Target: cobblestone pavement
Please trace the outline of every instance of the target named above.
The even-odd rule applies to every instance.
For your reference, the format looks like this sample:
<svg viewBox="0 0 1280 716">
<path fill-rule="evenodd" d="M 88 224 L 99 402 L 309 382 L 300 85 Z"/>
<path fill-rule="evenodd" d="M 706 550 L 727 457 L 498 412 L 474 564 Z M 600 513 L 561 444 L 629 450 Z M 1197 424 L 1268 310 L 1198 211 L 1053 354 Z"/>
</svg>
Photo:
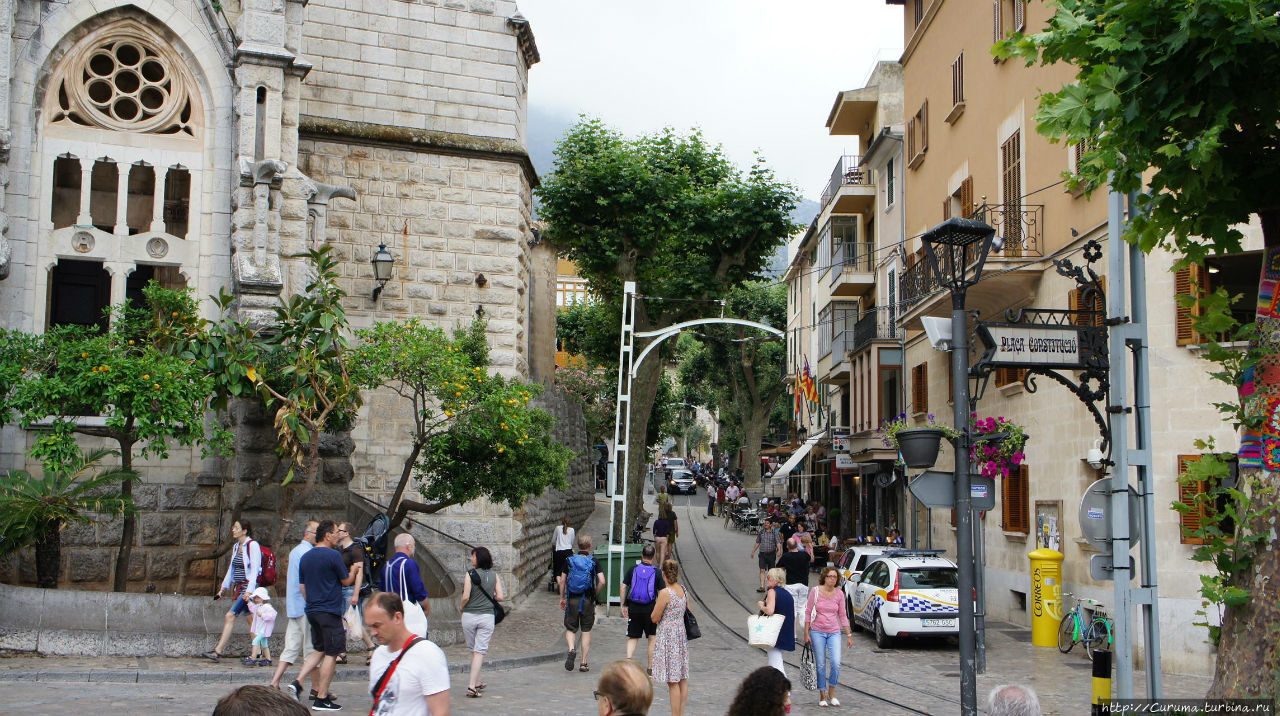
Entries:
<svg viewBox="0 0 1280 716">
<path fill-rule="evenodd" d="M 5 696 L 0 712 L 81 716 L 87 711 L 106 713 L 125 711 L 165 714 L 208 714 L 218 698 L 239 683 L 266 683 L 268 670 L 241 667 L 228 661 L 218 665 L 195 659 L 85 659 L 14 657 L 0 659 L 0 679 Z M 591 654 L 592 673 L 566 672 L 563 667 L 565 647 L 556 596 L 541 589 L 526 596 L 496 633 L 482 678 L 491 685 L 482 699 L 465 699 L 467 648 L 460 644 L 445 648 L 453 672 L 454 714 L 576 714 L 593 712 L 592 693 L 601 666 L 625 654 L 625 625 L 616 608 L 600 609 Z M 758 572 L 750 554 L 753 538 L 705 515 L 705 497 L 675 497 L 680 519 L 677 552 L 705 637 L 691 645 L 689 716 L 723 714 L 741 677 L 765 661 L 763 653 L 747 646 L 741 637 L 748 612 L 734 597 L 754 608 Z M 867 635 L 859 634 L 843 654 L 840 698 L 845 712 L 863 714 L 958 713 L 958 667 L 954 641 L 909 642 L 881 651 Z M 979 703 L 990 688 L 999 683 L 1026 683 L 1035 686 L 1047 714 L 1089 713 L 1090 664 L 1081 654 L 1060 655 L 1057 650 L 1031 647 L 1029 630 L 1013 624 L 991 623 L 988 630 L 988 672 L 978 677 Z M 341 671 L 334 688 L 349 712 L 365 712 L 368 702 L 363 658 L 357 655 Z M 1208 677 L 1165 674 L 1165 696 L 1199 697 L 1208 689 Z M 818 709 L 814 696 L 800 687 L 794 657 L 787 672 L 795 681 L 793 714 L 831 713 L 831 709 Z M 608 503 L 603 501 L 582 531 L 602 542 L 607 526 Z M 669 713 L 665 686 L 658 684 L 652 714 Z M 643 642 L 636 655 L 643 658 Z"/>
</svg>

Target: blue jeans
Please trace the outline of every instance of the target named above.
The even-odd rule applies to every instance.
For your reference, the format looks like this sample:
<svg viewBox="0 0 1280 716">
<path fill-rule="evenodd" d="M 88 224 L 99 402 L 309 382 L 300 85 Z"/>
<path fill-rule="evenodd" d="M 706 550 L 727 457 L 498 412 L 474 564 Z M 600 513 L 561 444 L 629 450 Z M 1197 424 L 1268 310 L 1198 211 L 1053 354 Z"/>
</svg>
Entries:
<svg viewBox="0 0 1280 716">
<path fill-rule="evenodd" d="M 826 633 L 815 630 L 809 630 L 817 669 L 818 689 L 823 690 L 837 686 L 839 681 L 841 657 L 841 649 L 840 633 Z"/>
</svg>

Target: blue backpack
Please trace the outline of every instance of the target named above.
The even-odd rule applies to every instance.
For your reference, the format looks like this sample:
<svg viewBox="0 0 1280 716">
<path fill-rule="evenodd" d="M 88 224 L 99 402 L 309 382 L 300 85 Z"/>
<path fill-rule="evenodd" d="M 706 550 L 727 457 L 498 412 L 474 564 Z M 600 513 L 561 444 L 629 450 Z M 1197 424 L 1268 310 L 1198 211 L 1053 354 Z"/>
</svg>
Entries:
<svg viewBox="0 0 1280 716">
<path fill-rule="evenodd" d="M 655 566 L 637 563 L 632 574 L 632 582 L 628 595 L 628 600 L 638 603 L 654 602 L 656 594 L 655 583 L 656 570 Z"/>
<path fill-rule="evenodd" d="M 568 571 L 566 579 L 566 592 L 570 595 L 581 595 L 593 591 L 592 577 L 594 572 L 595 562 L 592 557 L 580 554 L 573 554 L 568 559 Z"/>
</svg>

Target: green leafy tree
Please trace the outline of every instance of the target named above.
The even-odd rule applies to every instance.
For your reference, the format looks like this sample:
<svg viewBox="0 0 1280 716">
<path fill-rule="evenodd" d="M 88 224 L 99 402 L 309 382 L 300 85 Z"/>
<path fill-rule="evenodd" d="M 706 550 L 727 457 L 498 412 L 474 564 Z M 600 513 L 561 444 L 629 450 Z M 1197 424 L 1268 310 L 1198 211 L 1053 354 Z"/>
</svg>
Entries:
<svg viewBox="0 0 1280 716">
<path fill-rule="evenodd" d="M 507 504 L 514 510 L 549 487 L 563 488 L 572 452 L 553 438 L 554 419 L 548 412 L 530 405 L 542 387 L 488 373 L 489 353 L 485 336 L 487 322 L 478 319 L 466 328 L 455 331 L 451 339 L 442 329 L 414 321 L 381 323 L 357 333 L 358 344 L 354 347 L 354 377 L 366 390 L 385 386 L 410 403 L 414 420 L 410 448 L 389 508 L 394 526 L 399 524 L 410 510 L 427 514 L 482 497 Z M 403 497 L 412 479 L 417 479 L 424 502 Z"/>
<path fill-rule="evenodd" d="M 764 437 L 768 432 L 773 413 L 785 391 L 785 344 L 779 339 L 739 325 L 712 326 L 703 327 L 697 349 L 688 351 L 680 367 L 680 382 L 691 394 L 704 396 L 712 407 L 718 409 L 722 420 L 734 424 L 735 428 L 721 438 L 721 449 L 744 448 L 746 458 L 742 465 L 746 487 L 759 489 L 761 475 L 758 457 Z M 786 319 L 786 288 L 780 285 L 753 283 L 730 290 L 726 305 L 726 315 L 775 326 L 784 326 Z"/>
<path fill-rule="evenodd" d="M 206 432 L 204 415 L 213 391 L 212 379 L 185 353 L 190 341 L 202 330 L 196 302 L 189 291 L 169 290 L 153 282 L 145 288 L 143 305 L 124 304 L 111 307 L 110 327 L 103 333 L 81 327 L 54 327 L 39 335 L 0 331 L 0 425 L 13 422 L 25 429 L 42 427 L 30 451 L 51 473 L 66 472 L 83 459 L 76 435 L 104 438 L 117 443 L 122 475 L 133 475 L 135 457 L 167 459 L 171 445 L 192 446 L 203 442 L 212 449 L 225 449 L 227 434 L 222 431 Z M 114 591 L 126 590 L 128 566 L 136 532 L 136 514 L 130 511 L 123 514 L 119 549 L 114 569 Z M 120 497 L 131 501 L 133 480 L 121 481 Z M 84 420 L 84 416 L 98 416 L 100 420 Z"/>
<path fill-rule="evenodd" d="M 54 468 L 46 468 L 40 478 L 21 470 L 9 470 L 0 481 L 0 554 L 7 555 L 34 544 L 37 586 L 41 588 L 57 588 L 61 561 L 61 530 L 70 523 L 90 523 L 95 517 L 107 515 L 129 515 L 135 512 L 133 500 L 121 493 L 121 486 L 137 480 L 136 475 L 119 467 L 109 468 L 91 476 L 87 474 L 104 458 L 115 453 L 106 449 L 76 455 Z"/>
<path fill-rule="evenodd" d="M 589 442 L 593 445 L 602 444 L 612 437 L 615 419 L 616 403 L 616 381 L 611 381 L 606 371 L 602 369 L 591 369 L 571 366 L 557 369 L 555 375 L 555 385 L 571 400 L 582 408 Z"/>
<path fill-rule="evenodd" d="M 788 217 L 797 200 L 794 188 L 776 180 L 761 160 L 744 174 L 733 166 L 718 147 L 710 146 L 698 132 L 683 136 L 669 130 L 629 140 L 595 119 L 584 119 L 568 131 L 557 147 L 554 169 L 538 190 L 547 236 L 565 257 L 573 260 L 602 302 L 620 306 L 623 282 L 635 281 L 645 298 L 638 302 L 634 317 L 637 331 L 651 330 L 710 314 L 708 300 L 719 299 L 731 286 L 760 277 L 772 253 L 794 229 Z M 643 476 L 649 418 L 658 392 L 662 363 L 653 358 L 640 365 L 631 386 L 632 409 L 628 474 Z M 627 511 L 638 513 L 644 480 L 630 480 Z"/>
<path fill-rule="evenodd" d="M 1137 3 L 1120 0 L 1057 0 L 1052 18 L 1042 32 L 1013 36 L 994 48 L 999 56 L 1021 55 L 1029 63 L 1068 63 L 1077 71 L 1073 82 L 1040 97 L 1039 131 L 1053 139 L 1087 143 L 1077 177 L 1068 180 L 1089 190 L 1104 186 L 1110 176 L 1119 192 L 1142 191 L 1125 238 L 1147 250 L 1160 246 L 1181 255 L 1183 264 L 1202 261 L 1208 254 L 1240 251 L 1242 235 L 1238 227 L 1258 215 L 1267 253 L 1263 263 L 1280 262 L 1280 200 L 1274 188 L 1280 181 L 1280 87 L 1259 77 L 1259 70 L 1280 61 L 1280 0 L 1217 0 L 1213 2 Z M 1216 566 L 1228 570 L 1207 596 L 1213 600 L 1226 594 L 1212 696 L 1280 696 L 1280 603 L 1254 586 L 1280 582 L 1280 551 L 1262 548 L 1247 536 L 1271 533 L 1273 517 L 1247 508 L 1235 524 L 1237 549 Z M 1280 486 L 1280 473 L 1244 469 L 1242 494 L 1271 498 Z M 1249 425 L 1267 418 L 1266 400 L 1245 403 L 1241 423 Z M 1280 352 L 1274 337 L 1256 335 L 1263 352 Z"/>
</svg>

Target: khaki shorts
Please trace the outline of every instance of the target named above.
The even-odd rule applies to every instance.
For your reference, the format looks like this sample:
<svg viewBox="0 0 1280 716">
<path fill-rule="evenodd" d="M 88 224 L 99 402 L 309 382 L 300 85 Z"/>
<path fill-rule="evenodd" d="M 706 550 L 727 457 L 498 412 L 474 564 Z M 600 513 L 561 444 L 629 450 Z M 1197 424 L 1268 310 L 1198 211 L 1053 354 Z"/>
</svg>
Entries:
<svg viewBox="0 0 1280 716">
<path fill-rule="evenodd" d="M 568 595 L 566 602 L 566 608 L 564 620 L 564 625 L 567 631 L 575 632 L 580 629 L 584 634 L 591 631 L 595 622 L 595 610 L 596 602 L 593 595 Z"/>
<path fill-rule="evenodd" d="M 293 664 L 302 662 L 314 650 L 311 645 L 310 625 L 306 617 L 289 618 L 286 630 L 284 648 L 280 656 L 279 661 Z"/>
</svg>

